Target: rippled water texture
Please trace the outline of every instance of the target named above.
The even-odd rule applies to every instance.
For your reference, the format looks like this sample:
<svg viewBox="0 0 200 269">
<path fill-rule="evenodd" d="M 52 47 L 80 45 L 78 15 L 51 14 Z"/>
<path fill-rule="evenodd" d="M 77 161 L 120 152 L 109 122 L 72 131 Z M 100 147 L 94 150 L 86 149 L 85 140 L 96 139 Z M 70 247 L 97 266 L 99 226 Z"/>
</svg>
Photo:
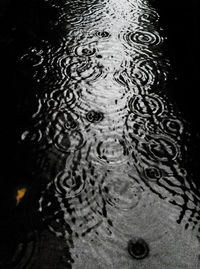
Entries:
<svg viewBox="0 0 200 269">
<path fill-rule="evenodd" d="M 64 1 L 48 0 L 50 4 L 60 12 L 54 27 L 60 27 L 61 37 L 59 45 L 43 39 L 38 46 L 31 47 L 20 59 L 22 65 L 31 64 L 35 81 L 38 85 L 36 94 L 38 106 L 32 117 L 32 128 L 28 128 L 21 134 L 21 143 L 28 143 L 37 155 L 37 165 L 44 188 L 38 203 L 38 210 L 45 225 L 58 237 L 64 237 L 69 254 L 66 268 L 83 269 L 133 268 L 172 269 L 197 269 L 200 265 L 199 259 L 200 249 L 198 238 L 199 204 L 200 198 L 198 190 L 184 167 L 184 159 L 187 149 L 181 142 L 186 133 L 184 123 L 166 95 L 167 84 L 170 66 L 162 51 L 162 45 L 166 38 L 159 26 L 159 16 L 146 0 L 120 0 Z"/>
</svg>

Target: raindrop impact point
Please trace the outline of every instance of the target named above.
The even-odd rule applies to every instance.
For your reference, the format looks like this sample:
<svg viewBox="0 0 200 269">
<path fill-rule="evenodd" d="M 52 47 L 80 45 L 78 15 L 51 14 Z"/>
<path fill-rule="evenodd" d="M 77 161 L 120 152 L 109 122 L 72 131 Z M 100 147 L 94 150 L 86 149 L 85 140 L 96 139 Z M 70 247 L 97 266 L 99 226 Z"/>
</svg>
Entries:
<svg viewBox="0 0 200 269">
<path fill-rule="evenodd" d="M 147 243 L 141 238 L 133 238 L 128 242 L 128 246 L 127 246 L 129 254 L 135 259 L 142 259 L 146 258 L 149 254 L 149 247 Z"/>
</svg>

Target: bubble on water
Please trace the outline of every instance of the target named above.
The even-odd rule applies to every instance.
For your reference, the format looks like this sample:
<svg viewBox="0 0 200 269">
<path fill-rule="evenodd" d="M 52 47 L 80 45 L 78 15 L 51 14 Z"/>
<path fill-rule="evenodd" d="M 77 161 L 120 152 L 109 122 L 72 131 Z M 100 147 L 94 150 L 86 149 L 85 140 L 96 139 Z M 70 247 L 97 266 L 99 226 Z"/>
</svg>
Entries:
<svg viewBox="0 0 200 269">
<path fill-rule="evenodd" d="M 104 114 L 102 112 L 98 111 L 91 110 L 86 114 L 86 118 L 89 122 L 93 123 L 97 123 L 103 120 L 104 116 Z"/>
<path fill-rule="evenodd" d="M 142 259 L 146 258 L 149 254 L 149 247 L 147 243 L 141 238 L 132 238 L 128 243 L 128 251 L 131 256 L 135 259 Z"/>
<path fill-rule="evenodd" d="M 144 117 L 151 117 L 154 115 L 160 115 L 163 113 L 164 109 L 164 104 L 162 101 L 162 99 L 155 95 L 134 95 L 129 101 L 129 107 L 131 111 L 132 112 Z"/>
<path fill-rule="evenodd" d="M 44 60 L 43 50 L 38 50 L 35 48 L 30 48 L 28 52 L 22 56 L 20 60 L 21 60 L 23 64 L 28 64 L 26 65 L 36 67 L 42 64 Z"/>
<path fill-rule="evenodd" d="M 177 118 L 173 118 L 169 117 L 170 118 L 163 118 L 161 124 L 161 126 L 164 132 L 169 133 L 169 134 L 177 137 L 177 138 L 183 133 L 183 129 L 184 127 L 182 122 Z"/>
<path fill-rule="evenodd" d="M 96 37 L 104 39 L 107 39 L 111 37 L 111 33 L 107 30 L 104 30 L 94 29 L 90 31 L 89 31 L 88 35 L 91 37 Z"/>
<path fill-rule="evenodd" d="M 157 181 L 162 177 L 162 173 L 160 169 L 156 167 L 149 167 L 145 169 L 144 172 L 145 178 L 148 180 L 157 182 L 155 181 Z"/>
<path fill-rule="evenodd" d="M 73 198 L 78 195 L 82 192 L 85 186 L 85 184 L 84 180 L 82 180 L 81 176 L 74 176 L 72 172 L 70 171 L 61 171 L 63 172 L 59 172 L 59 173 L 54 180 L 54 182 L 55 188 L 57 193 L 66 199 L 71 198 Z"/>
<path fill-rule="evenodd" d="M 73 52 L 76 56 L 83 57 L 90 57 L 95 55 L 97 50 L 96 42 L 92 42 L 87 44 L 81 45 L 79 45 L 75 47 L 72 50 L 72 54 Z"/>
<path fill-rule="evenodd" d="M 179 149 L 175 141 L 167 137 L 163 136 L 159 136 L 157 137 L 153 137 L 149 142 L 147 147 L 148 147 L 149 152 L 153 158 L 158 159 L 156 160 L 168 162 L 174 160 L 178 157 L 179 153 Z"/>
<path fill-rule="evenodd" d="M 147 27 L 149 26 L 148 24 L 155 24 L 159 19 L 159 15 L 156 11 L 152 9 L 148 9 L 142 8 L 139 14 L 139 18 L 138 19 L 139 23 L 146 24 L 147 24 Z"/>
<path fill-rule="evenodd" d="M 131 47 L 131 46 L 150 47 L 156 47 L 160 46 L 163 42 L 163 39 L 158 32 L 154 31 L 149 32 L 142 29 L 137 29 L 133 32 L 129 32 L 125 31 L 119 34 L 119 39 L 122 40 L 124 45 L 127 46 L 127 45 Z"/>
<path fill-rule="evenodd" d="M 72 79 L 79 81 L 84 80 L 86 80 L 91 82 L 97 80 L 101 75 L 102 77 L 102 71 L 103 73 L 102 66 L 99 64 L 95 63 L 95 62 L 84 59 L 85 60 L 78 60 L 77 58 L 77 60 L 70 64 L 66 67 L 66 72 L 68 76 Z"/>
<path fill-rule="evenodd" d="M 108 136 L 107 136 L 103 139 L 105 140 L 99 140 L 95 146 L 94 144 L 93 156 L 92 156 L 97 162 L 104 163 L 110 165 L 116 165 L 124 162 L 127 158 L 125 145 L 118 139 L 116 137 Z"/>
<path fill-rule="evenodd" d="M 168 67 L 166 63 L 162 65 L 158 62 L 153 60 L 154 59 L 149 59 L 136 54 L 132 63 L 131 61 L 130 68 L 130 77 L 133 83 L 142 87 L 142 89 L 150 90 L 152 91 L 156 89 L 158 92 L 160 89 L 160 87 L 164 87 L 168 77 Z"/>
</svg>

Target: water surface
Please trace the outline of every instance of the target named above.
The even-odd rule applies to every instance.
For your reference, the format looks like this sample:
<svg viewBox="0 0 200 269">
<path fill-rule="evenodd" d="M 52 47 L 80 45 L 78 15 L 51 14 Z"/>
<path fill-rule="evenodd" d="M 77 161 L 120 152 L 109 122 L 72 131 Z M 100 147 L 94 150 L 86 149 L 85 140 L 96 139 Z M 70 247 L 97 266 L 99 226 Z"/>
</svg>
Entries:
<svg viewBox="0 0 200 269">
<path fill-rule="evenodd" d="M 56 14 L 48 23 L 48 31 L 53 35 L 45 35 L 31 45 L 24 49 L 17 59 L 20 72 L 32 83 L 34 106 L 30 108 L 30 119 L 20 125 L 19 146 L 22 155 L 24 150 L 28 156 L 28 172 L 32 186 L 27 191 L 27 200 L 34 204 L 34 210 L 43 226 L 42 231 L 34 227 L 24 240 L 20 241 L 13 257 L 14 268 L 73 268 L 77 269 L 136 268 L 183 268 L 199 268 L 199 192 L 192 174 L 187 168 L 188 144 L 190 137 L 188 126 L 167 94 L 171 77 L 170 61 L 163 52 L 166 37 L 159 23 L 159 14 L 146 0 L 68 1 L 53 1 L 46 1 Z"/>
</svg>

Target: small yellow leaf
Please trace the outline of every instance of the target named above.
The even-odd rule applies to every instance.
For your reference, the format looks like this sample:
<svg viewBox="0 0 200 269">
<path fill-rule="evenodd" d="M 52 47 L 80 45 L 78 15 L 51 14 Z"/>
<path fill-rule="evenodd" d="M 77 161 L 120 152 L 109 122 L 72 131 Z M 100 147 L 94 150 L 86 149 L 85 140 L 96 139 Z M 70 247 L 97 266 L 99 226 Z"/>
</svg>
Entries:
<svg viewBox="0 0 200 269">
<path fill-rule="evenodd" d="M 17 206 L 21 200 L 24 196 L 26 192 L 26 188 L 22 188 L 17 190 L 16 201 Z"/>
</svg>

